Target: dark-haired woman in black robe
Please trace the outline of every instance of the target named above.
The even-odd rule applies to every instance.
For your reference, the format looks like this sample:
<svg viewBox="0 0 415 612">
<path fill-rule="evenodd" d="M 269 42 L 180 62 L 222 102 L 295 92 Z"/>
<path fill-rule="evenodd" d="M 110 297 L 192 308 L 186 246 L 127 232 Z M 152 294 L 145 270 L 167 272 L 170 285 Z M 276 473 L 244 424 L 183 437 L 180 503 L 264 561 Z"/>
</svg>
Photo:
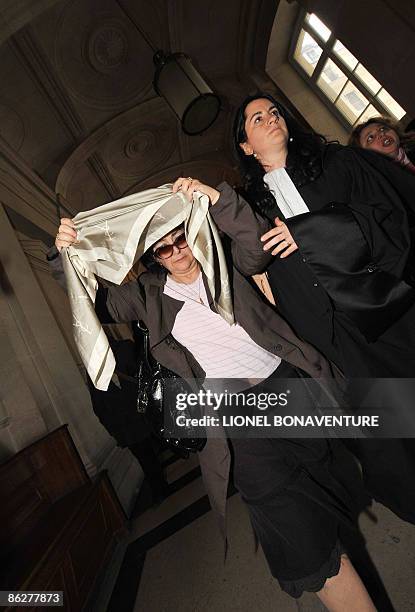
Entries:
<svg viewBox="0 0 415 612">
<path fill-rule="evenodd" d="M 275 256 L 268 270 L 269 280 L 280 312 L 300 335 L 333 361 L 351 378 L 412 378 L 415 373 L 415 291 L 411 284 L 414 277 L 409 228 L 415 212 L 415 177 L 387 159 L 367 151 L 360 151 L 334 143 L 328 143 L 323 137 L 304 131 L 286 109 L 267 94 L 249 97 L 241 106 L 235 119 L 234 138 L 244 177 L 244 188 L 248 201 L 273 222 L 278 217 L 274 228 L 263 237 L 265 247 Z M 359 439 L 347 442 L 361 461 L 366 486 L 373 496 L 406 520 L 415 522 L 415 439 Z"/>
</svg>

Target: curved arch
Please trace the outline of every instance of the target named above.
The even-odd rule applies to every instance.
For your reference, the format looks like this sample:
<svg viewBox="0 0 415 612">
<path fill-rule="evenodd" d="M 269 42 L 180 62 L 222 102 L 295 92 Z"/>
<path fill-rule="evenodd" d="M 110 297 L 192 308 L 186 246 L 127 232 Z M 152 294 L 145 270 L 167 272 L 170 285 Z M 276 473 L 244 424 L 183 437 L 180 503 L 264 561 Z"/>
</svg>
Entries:
<svg viewBox="0 0 415 612">
<path fill-rule="evenodd" d="M 55 189 L 70 205 L 73 210 L 84 210 L 100 204 L 123 195 L 172 181 L 180 175 L 192 175 L 212 184 L 216 184 L 223 179 L 235 183 L 238 177 L 232 167 L 233 162 L 223 149 L 216 147 L 209 147 L 205 152 L 199 151 L 200 158 L 196 160 L 184 161 L 180 146 L 176 120 L 161 98 L 153 98 L 119 115 L 98 129 L 76 148 L 66 161 L 61 169 L 56 182 Z M 186 156 L 192 155 L 189 150 Z"/>
<path fill-rule="evenodd" d="M 226 181 L 232 184 L 236 183 L 238 179 L 238 173 L 230 163 L 225 160 L 214 160 L 205 158 L 176 164 L 165 169 L 129 187 L 122 195 L 124 196 L 160 185 L 172 182 L 179 176 L 193 176 L 209 184 L 217 184 L 222 181 Z"/>
<path fill-rule="evenodd" d="M 81 143 L 71 154 L 62 167 L 56 181 L 55 191 L 70 200 L 70 193 L 78 181 L 85 181 L 85 170 L 95 156 L 99 156 L 118 191 L 123 192 L 132 182 L 136 182 L 167 164 L 174 153 L 176 147 L 177 133 L 176 122 L 170 111 L 161 98 L 152 98 L 115 117 L 102 126 Z"/>
</svg>

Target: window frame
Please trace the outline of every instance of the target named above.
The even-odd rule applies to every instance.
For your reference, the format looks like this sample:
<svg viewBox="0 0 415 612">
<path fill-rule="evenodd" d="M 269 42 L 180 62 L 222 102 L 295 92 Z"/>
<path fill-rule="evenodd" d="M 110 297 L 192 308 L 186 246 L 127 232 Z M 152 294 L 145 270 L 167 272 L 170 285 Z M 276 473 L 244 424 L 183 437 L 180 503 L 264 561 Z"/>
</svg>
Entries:
<svg viewBox="0 0 415 612">
<path fill-rule="evenodd" d="M 340 42 L 352 53 L 350 49 L 340 40 L 336 37 L 336 33 L 332 29 L 328 40 L 324 41 L 306 20 L 306 16 L 311 13 L 305 9 L 300 9 L 294 28 L 293 35 L 290 42 L 288 57 L 288 62 L 294 69 L 307 83 L 312 90 L 329 109 L 346 130 L 350 132 L 358 125 L 367 108 L 366 107 L 352 125 L 335 104 L 347 85 L 350 81 L 378 112 L 380 116 L 385 116 L 399 123 L 406 117 L 407 113 L 399 120 L 386 109 L 376 97 L 354 73 L 346 64 L 341 61 L 334 51 L 334 45 L 336 41 Z M 322 48 L 322 52 L 311 76 L 303 69 L 294 56 L 301 30 L 307 32 L 318 44 Z M 329 58 L 347 78 L 345 83 L 333 102 L 316 83 L 321 74 L 325 64 Z M 359 64 L 369 72 L 366 66 L 356 58 Z M 378 81 L 381 87 L 377 93 L 384 89 L 384 85 Z M 377 81 L 376 76 L 372 75 Z"/>
</svg>

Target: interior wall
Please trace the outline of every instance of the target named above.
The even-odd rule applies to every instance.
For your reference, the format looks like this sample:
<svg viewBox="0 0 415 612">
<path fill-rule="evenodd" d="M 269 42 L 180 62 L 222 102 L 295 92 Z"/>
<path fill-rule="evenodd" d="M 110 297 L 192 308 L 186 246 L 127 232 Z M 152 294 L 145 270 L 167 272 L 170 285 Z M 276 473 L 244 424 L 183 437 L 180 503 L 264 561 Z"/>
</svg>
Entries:
<svg viewBox="0 0 415 612">
<path fill-rule="evenodd" d="M 299 0 L 300 4 L 310 12 L 314 12 L 331 28 L 335 29 L 338 37 L 399 103 L 407 111 L 408 120 L 415 117 L 415 82 L 413 77 L 415 61 L 415 16 L 414 3 L 407 0 L 337 0 Z"/>
<path fill-rule="evenodd" d="M 288 55 L 292 37 L 292 33 L 300 10 L 299 6 L 296 2 L 290 3 L 285 0 L 280 0 L 271 35 L 268 50 L 266 65 L 266 70 L 269 76 L 283 92 L 314 130 L 330 139 L 337 140 L 343 144 L 347 144 L 348 132 L 326 106 L 288 62 Z"/>
<path fill-rule="evenodd" d="M 47 248 L 42 239 L 52 242 L 57 224 L 54 195 L 37 175 L 0 138 L 0 389 L 0 460 L 6 459 L 26 446 L 64 423 L 68 423 L 70 432 L 88 472 L 92 476 L 102 469 L 106 469 L 125 509 L 129 511 L 143 477 L 141 468 L 129 451 L 119 449 L 93 413 L 89 393 L 80 370 L 80 360 L 74 345 L 68 301 L 63 291 L 51 277 L 45 258 Z M 13 224 L 23 219 L 24 223 L 17 229 Z M 37 230 L 28 236 L 36 226 Z"/>
</svg>

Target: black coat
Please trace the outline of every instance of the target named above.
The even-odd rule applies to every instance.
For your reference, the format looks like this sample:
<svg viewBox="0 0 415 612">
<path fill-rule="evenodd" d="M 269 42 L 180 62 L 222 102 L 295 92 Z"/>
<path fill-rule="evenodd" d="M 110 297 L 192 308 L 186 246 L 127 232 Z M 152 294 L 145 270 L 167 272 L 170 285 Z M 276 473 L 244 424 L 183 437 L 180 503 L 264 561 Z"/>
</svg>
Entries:
<svg viewBox="0 0 415 612">
<path fill-rule="evenodd" d="M 409 147 L 405 150 L 407 156 L 411 162 L 411 163 L 415 165 L 415 146 L 411 146 L 409 149 Z"/>
<path fill-rule="evenodd" d="M 356 377 L 385 376 L 413 376 L 415 368 L 415 291 L 409 283 L 413 277 L 413 262 L 410 227 L 415 220 L 415 176 L 383 156 L 338 145 L 327 145 L 323 159 L 323 171 L 317 179 L 298 189 L 311 212 L 285 220 L 300 250 L 285 259 L 275 258 L 268 270 L 270 283 L 276 297 L 279 310 L 302 338 L 313 344 L 324 354 L 339 365 L 347 375 Z"/>
<path fill-rule="evenodd" d="M 384 156 L 371 152 L 328 144 L 325 150 L 322 174 L 315 180 L 298 189 L 311 212 L 285 220 L 300 250 L 284 259 L 276 257 L 268 269 L 270 283 L 280 311 L 300 336 L 315 346 L 352 378 L 413 377 L 415 370 L 415 302 L 414 290 L 407 281 L 413 282 L 413 255 L 410 236 L 415 226 L 415 175 Z M 415 490 L 413 485 L 415 474 L 415 439 L 375 439 L 344 440 L 360 460 L 366 487 L 377 500 L 385 504 L 405 520 L 415 522 Z M 405 391 L 407 382 L 397 385 L 391 381 L 379 381 L 382 387 L 377 397 L 391 415 L 392 421 L 413 413 L 413 390 Z M 351 397 L 360 405 L 359 384 L 365 393 L 372 383 L 360 381 L 351 385 Z M 278 215 L 277 207 L 270 215 Z"/>
</svg>

